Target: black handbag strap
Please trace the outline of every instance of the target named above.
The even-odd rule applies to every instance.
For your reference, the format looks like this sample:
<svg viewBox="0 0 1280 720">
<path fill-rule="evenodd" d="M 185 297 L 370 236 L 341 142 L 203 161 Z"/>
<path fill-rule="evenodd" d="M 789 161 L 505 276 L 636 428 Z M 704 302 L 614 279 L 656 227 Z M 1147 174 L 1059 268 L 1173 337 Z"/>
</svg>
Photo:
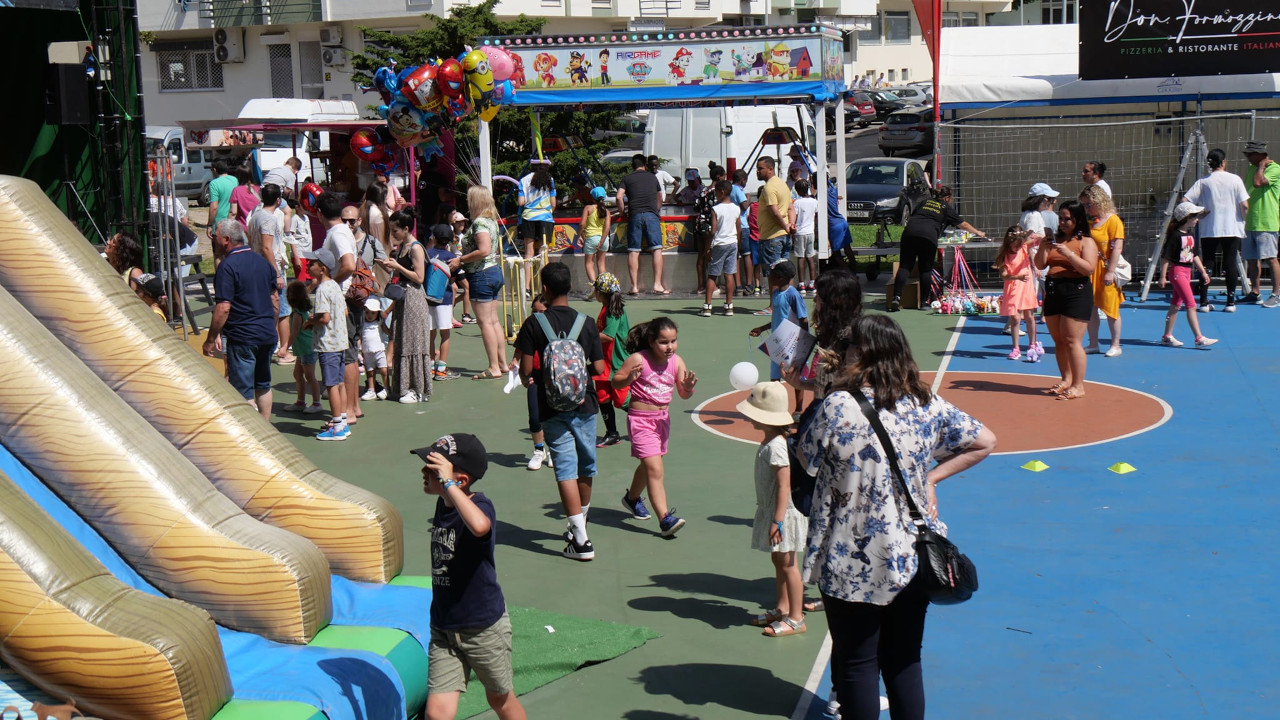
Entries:
<svg viewBox="0 0 1280 720">
<path fill-rule="evenodd" d="M 897 460 L 897 454 L 887 431 L 884 427 L 875 409 L 859 388 L 850 392 L 856 399 L 863 414 L 871 425 L 881 444 L 890 465 L 893 474 L 909 505 L 909 513 L 912 520 L 917 526 L 924 526 L 923 517 L 912 495 L 908 484 Z"/>
</svg>

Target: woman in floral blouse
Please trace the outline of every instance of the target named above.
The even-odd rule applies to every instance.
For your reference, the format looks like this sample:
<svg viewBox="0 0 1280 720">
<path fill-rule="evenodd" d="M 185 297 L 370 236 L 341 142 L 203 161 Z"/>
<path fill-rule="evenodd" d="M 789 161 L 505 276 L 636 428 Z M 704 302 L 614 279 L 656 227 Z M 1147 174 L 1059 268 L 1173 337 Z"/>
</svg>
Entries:
<svg viewBox="0 0 1280 720">
<path fill-rule="evenodd" d="M 914 546 L 915 530 L 879 441 L 851 392 L 862 392 L 871 401 L 891 437 L 916 504 L 927 509 L 928 526 L 945 535 L 946 527 L 938 518 L 937 483 L 980 462 L 996 447 L 993 432 L 933 393 L 922 380 L 900 327 L 885 315 L 865 315 L 854 321 L 851 337 L 858 338 L 829 395 L 800 439 L 799 453 L 808 471 L 817 477 L 803 568 L 805 581 L 817 584 L 823 597 L 832 641 L 832 675 L 843 719 L 879 718 L 879 677 L 882 673 L 895 720 L 923 718 L 925 705 L 920 660 L 927 599 L 915 578 L 918 562 Z"/>
</svg>

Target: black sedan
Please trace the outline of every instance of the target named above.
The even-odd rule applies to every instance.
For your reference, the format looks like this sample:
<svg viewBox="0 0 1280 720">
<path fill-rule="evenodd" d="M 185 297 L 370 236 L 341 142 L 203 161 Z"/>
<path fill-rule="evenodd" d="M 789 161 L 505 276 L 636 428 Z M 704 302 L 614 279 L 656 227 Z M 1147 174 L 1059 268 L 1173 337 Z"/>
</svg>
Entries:
<svg viewBox="0 0 1280 720">
<path fill-rule="evenodd" d="M 860 159 L 849 163 L 846 172 L 846 217 L 851 224 L 872 224 L 884 222 L 902 225 L 910 215 L 929 195 L 924 163 L 914 159 L 881 157 Z"/>
<path fill-rule="evenodd" d="M 874 107 L 876 114 L 876 119 L 882 122 L 892 113 L 908 106 L 907 102 L 899 98 L 891 92 L 873 90 L 866 93 L 869 97 Z"/>
</svg>

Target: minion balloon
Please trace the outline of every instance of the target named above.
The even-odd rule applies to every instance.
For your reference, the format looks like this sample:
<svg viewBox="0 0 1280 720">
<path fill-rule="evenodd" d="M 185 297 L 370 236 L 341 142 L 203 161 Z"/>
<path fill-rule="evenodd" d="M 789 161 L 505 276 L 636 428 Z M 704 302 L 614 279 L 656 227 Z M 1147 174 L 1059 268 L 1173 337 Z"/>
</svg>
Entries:
<svg viewBox="0 0 1280 720">
<path fill-rule="evenodd" d="M 493 100 L 494 81 L 487 57 L 482 51 L 474 50 L 467 53 L 462 60 L 462 64 L 468 87 L 468 94 L 475 109 L 480 113 L 494 105 Z"/>
</svg>

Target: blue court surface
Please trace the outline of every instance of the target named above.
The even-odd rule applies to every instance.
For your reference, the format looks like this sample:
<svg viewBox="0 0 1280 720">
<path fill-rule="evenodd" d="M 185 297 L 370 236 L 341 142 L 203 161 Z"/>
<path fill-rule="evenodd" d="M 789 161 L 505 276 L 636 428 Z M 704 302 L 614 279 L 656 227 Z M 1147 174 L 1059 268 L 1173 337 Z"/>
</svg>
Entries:
<svg viewBox="0 0 1280 720">
<path fill-rule="evenodd" d="M 1274 468 L 1280 419 L 1280 311 L 1242 304 L 1237 313 L 1199 313 L 1204 333 L 1221 341 L 1210 349 L 1195 350 L 1184 315 L 1179 315 L 1174 335 L 1187 343 L 1182 349 L 1159 346 L 1168 295 L 1153 291 L 1147 303 L 1126 303 L 1122 310 L 1124 355 L 1116 359 L 1090 355 L 1086 378 L 1155 394 L 1173 407 L 1170 421 L 1149 432 L 1088 447 L 995 456 L 941 486 L 939 502 L 954 541 L 977 563 L 982 588 L 968 604 L 930 608 L 923 650 L 929 718 L 1081 718 L 1280 718 L 1280 622 L 1275 611 L 1280 579 L 1272 546 L 1280 499 Z M 1011 345 L 998 317 L 930 318 L 960 330 L 942 371 L 992 371 L 1044 376 L 1043 388 L 1057 379 L 1053 355 L 1036 364 L 1006 360 Z M 824 718 L 831 675 L 821 655 L 794 718 Z M 1046 396 L 1043 411 L 1019 419 L 1031 431 L 1053 438 L 1058 401 Z M 1038 474 L 1019 467 L 1035 458 L 1051 466 Z M 1121 475 L 1107 468 L 1124 461 L 1138 470 Z"/>
</svg>

